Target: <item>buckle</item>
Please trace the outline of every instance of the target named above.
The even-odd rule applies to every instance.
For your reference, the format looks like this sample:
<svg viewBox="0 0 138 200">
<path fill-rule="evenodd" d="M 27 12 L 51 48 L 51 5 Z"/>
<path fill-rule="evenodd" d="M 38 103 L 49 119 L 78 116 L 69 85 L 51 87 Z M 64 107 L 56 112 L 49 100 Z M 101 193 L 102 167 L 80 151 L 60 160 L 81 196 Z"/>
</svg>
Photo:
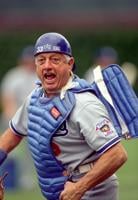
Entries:
<svg viewBox="0 0 138 200">
<path fill-rule="evenodd" d="M 94 165 L 92 164 L 94 163 L 90 163 L 86 164 L 78 166 L 78 168 L 73 171 L 73 174 L 79 174 L 86 173 L 92 169 Z"/>
</svg>

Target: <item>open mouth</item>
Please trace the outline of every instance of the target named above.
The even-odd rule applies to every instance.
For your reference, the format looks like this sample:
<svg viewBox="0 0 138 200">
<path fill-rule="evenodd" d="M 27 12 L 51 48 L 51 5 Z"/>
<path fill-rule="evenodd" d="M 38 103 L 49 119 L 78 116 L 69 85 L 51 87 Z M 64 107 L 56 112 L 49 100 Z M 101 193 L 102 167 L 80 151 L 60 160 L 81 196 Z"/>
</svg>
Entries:
<svg viewBox="0 0 138 200">
<path fill-rule="evenodd" d="M 45 72 L 44 75 L 44 79 L 49 82 L 54 81 L 56 77 L 56 74 L 52 72 Z"/>
</svg>

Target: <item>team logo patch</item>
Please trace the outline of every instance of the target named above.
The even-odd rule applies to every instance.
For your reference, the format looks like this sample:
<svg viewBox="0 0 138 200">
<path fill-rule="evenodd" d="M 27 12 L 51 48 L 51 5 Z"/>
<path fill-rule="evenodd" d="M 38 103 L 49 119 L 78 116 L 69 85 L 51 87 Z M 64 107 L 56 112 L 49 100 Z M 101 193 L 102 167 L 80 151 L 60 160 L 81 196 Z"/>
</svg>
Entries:
<svg viewBox="0 0 138 200">
<path fill-rule="evenodd" d="M 111 126 L 111 124 L 109 120 L 105 119 L 103 120 L 96 125 L 96 131 L 101 131 L 105 136 L 109 135 L 113 133 L 113 131 L 110 126 Z"/>
<path fill-rule="evenodd" d="M 57 108 L 55 107 L 54 106 L 51 110 L 51 114 L 56 120 L 61 114 Z"/>
</svg>

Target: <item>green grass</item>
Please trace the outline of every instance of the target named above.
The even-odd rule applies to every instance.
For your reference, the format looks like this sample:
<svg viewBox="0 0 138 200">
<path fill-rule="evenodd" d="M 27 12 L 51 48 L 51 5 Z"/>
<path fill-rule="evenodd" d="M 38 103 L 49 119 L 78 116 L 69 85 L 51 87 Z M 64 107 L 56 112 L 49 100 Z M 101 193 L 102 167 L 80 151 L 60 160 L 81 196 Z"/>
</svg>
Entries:
<svg viewBox="0 0 138 200">
<path fill-rule="evenodd" d="M 123 143 L 128 153 L 128 160 L 126 164 L 121 168 L 120 169 L 117 174 L 119 178 L 120 184 L 120 200 L 138 200 L 138 140 L 136 139 L 137 140 L 125 141 Z"/>
<path fill-rule="evenodd" d="M 44 200 L 44 199 L 40 192 L 38 188 L 33 189 L 35 190 L 30 191 L 22 190 L 22 191 L 20 190 L 16 191 L 6 192 L 5 196 L 5 200 Z"/>
<path fill-rule="evenodd" d="M 117 174 L 119 179 L 120 185 L 120 200 L 138 200 L 138 140 L 132 140 L 130 141 L 124 141 L 123 144 L 125 147 L 128 153 L 128 160 L 126 164 L 120 169 L 118 170 Z M 42 200 L 44 199 L 41 194 L 39 188 L 34 189 L 36 190 L 30 191 L 16 191 L 6 192 L 5 199 L 6 200 Z"/>
</svg>

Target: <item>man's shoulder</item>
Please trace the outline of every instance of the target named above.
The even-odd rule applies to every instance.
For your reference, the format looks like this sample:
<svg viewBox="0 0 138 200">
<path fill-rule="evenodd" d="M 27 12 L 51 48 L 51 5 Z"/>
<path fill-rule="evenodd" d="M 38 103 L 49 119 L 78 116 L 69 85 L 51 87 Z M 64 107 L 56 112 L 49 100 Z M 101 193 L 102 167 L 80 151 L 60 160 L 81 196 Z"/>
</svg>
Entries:
<svg viewBox="0 0 138 200">
<path fill-rule="evenodd" d="M 81 93 L 76 93 L 75 95 L 76 101 L 75 106 L 73 110 L 72 115 L 71 115 L 74 121 L 76 120 L 74 119 L 82 118 L 83 115 L 84 117 L 86 113 L 92 114 L 94 118 L 94 116 L 98 114 L 96 113 L 98 113 L 99 116 L 99 113 L 103 113 L 104 115 L 107 114 L 105 107 L 101 101 L 96 96 L 96 95 L 91 92 L 83 92 Z"/>
<path fill-rule="evenodd" d="M 94 93 L 90 91 L 86 91 L 86 92 L 77 93 L 75 94 L 76 100 L 76 105 L 80 105 L 85 106 L 83 105 L 90 104 L 92 106 L 99 104 L 99 105 L 102 104 L 101 102 Z"/>
</svg>

